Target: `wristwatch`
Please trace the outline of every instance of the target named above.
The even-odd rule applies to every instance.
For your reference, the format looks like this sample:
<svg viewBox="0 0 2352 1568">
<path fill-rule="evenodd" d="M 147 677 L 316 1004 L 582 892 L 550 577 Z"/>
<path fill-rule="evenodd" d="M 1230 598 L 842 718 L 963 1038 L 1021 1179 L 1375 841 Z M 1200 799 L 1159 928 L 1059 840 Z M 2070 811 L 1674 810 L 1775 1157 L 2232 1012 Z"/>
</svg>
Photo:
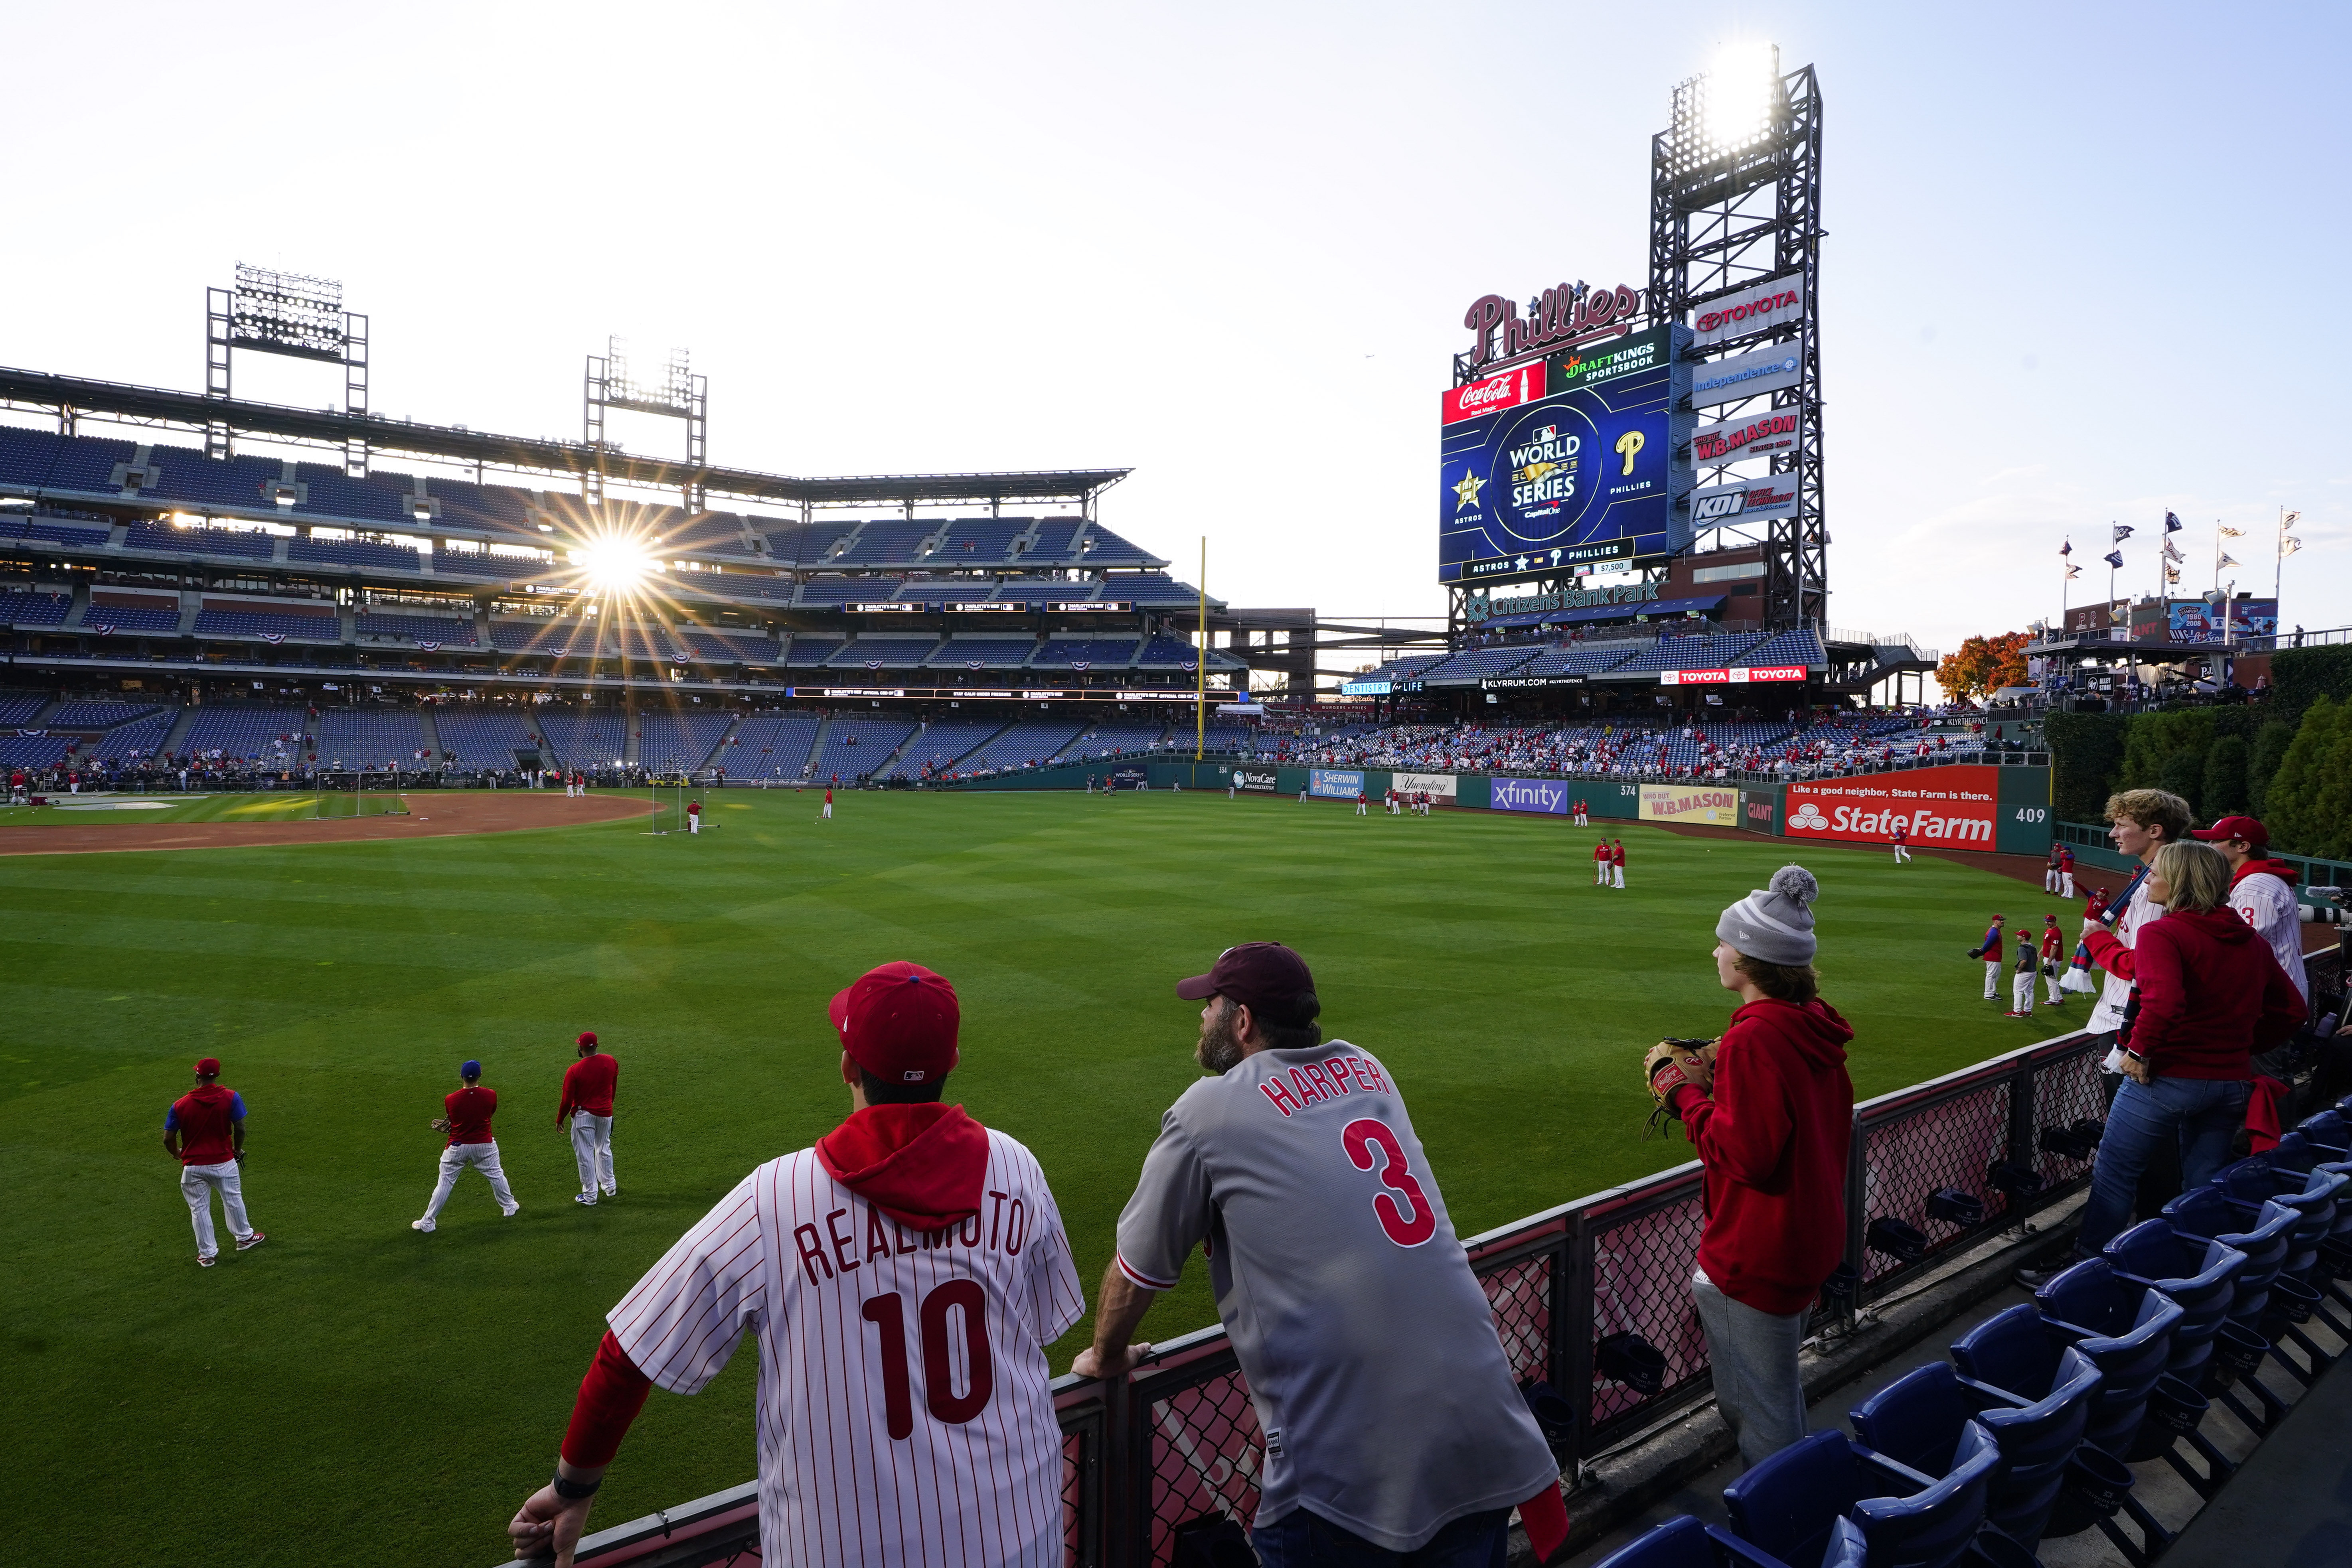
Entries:
<svg viewBox="0 0 2352 1568">
<path fill-rule="evenodd" d="M 558 1472 L 552 1479 L 551 1484 L 558 1496 L 566 1500 L 576 1500 L 594 1495 L 601 1487 L 601 1478 L 593 1482 L 580 1482 L 570 1480 Z"/>
</svg>

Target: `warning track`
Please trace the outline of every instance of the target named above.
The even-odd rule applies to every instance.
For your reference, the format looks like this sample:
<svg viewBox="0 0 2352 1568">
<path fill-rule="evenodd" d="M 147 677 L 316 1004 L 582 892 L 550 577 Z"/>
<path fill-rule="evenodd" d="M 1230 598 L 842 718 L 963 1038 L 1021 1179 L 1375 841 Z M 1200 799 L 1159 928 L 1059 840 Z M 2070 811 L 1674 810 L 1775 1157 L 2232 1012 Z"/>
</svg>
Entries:
<svg viewBox="0 0 2352 1568">
<path fill-rule="evenodd" d="M 502 832 L 608 822 L 646 815 L 654 809 L 646 800 L 615 793 L 572 799 L 557 793 L 522 790 L 435 791 L 403 796 L 411 814 L 310 821 L 145 824 L 134 822 L 0 827 L 0 855 L 43 854 L 279 846 L 388 841 Z"/>
</svg>

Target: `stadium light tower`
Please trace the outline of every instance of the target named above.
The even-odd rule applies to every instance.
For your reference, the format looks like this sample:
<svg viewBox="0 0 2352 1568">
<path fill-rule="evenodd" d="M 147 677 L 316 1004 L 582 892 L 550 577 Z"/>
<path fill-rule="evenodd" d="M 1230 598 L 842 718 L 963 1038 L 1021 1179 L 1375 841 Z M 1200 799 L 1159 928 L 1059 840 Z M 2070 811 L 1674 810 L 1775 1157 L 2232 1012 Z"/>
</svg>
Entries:
<svg viewBox="0 0 2352 1568">
<path fill-rule="evenodd" d="M 599 454 L 597 462 L 583 473 L 583 496 L 593 503 L 603 499 L 604 476 L 602 457 L 606 448 L 605 420 L 608 409 L 622 409 L 680 419 L 687 425 L 688 476 L 682 488 L 684 505 L 690 513 L 705 510 L 707 447 L 707 378 L 691 372 L 688 351 L 682 347 L 671 350 L 664 381 L 659 386 L 641 384 L 631 379 L 625 340 L 613 335 L 604 356 L 587 356 L 583 397 L 583 442 Z"/>
<path fill-rule="evenodd" d="M 1706 363 L 1696 367 L 1695 386 L 1718 389 L 1701 414 L 1724 439 L 1693 441 L 1699 487 L 1723 489 L 1745 479 L 1771 499 L 1739 520 L 1696 524 L 1717 537 L 1764 547 L 1762 617 L 1770 631 L 1822 625 L 1826 613 L 1826 547 L 1818 320 L 1821 215 L 1822 101 L 1812 67 L 1782 72 L 1776 45 L 1756 41 L 1727 47 L 1710 70 L 1675 88 L 1671 127 L 1654 137 L 1649 306 L 1660 318 L 1693 325 L 1699 352 L 1727 367 L 1711 382 Z M 1769 451 L 1755 456 L 1745 434 L 1762 415 L 1773 415 Z M 1768 388 L 1743 398 L 1727 395 L 1734 387 Z M 1790 477 L 1778 487 L 1760 482 L 1780 474 Z"/>
<path fill-rule="evenodd" d="M 232 355 L 239 349 L 342 365 L 345 374 L 345 411 L 362 418 L 367 413 L 369 318 L 343 309 L 341 282 L 257 267 L 238 262 L 234 288 L 207 288 L 207 397 L 226 402 L 232 398 Z M 219 459 L 231 455 L 232 443 L 228 423 L 221 419 L 207 423 L 206 455 Z M 365 476 L 369 445 L 362 434 L 346 437 L 346 471 L 353 477 Z"/>
</svg>

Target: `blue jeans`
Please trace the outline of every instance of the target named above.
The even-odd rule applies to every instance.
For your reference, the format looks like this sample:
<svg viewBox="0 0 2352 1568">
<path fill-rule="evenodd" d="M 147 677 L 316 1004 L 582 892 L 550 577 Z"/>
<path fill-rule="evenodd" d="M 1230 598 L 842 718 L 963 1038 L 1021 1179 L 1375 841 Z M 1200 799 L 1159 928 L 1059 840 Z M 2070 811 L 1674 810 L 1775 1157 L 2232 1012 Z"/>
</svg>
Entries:
<svg viewBox="0 0 2352 1568">
<path fill-rule="evenodd" d="M 2251 1085 L 2245 1081 L 2159 1078 L 2146 1086 L 2126 1079 L 2116 1092 L 2096 1155 L 2091 1189 L 2076 1245 L 2077 1256 L 2093 1257 L 2129 1224 L 2140 1176 L 2161 1144 L 2177 1140 L 2184 1191 L 2192 1191 L 2209 1183 L 2227 1161 L 2235 1132 L 2243 1124 Z"/>
<path fill-rule="evenodd" d="M 1420 1548 L 1402 1553 L 1383 1548 L 1301 1508 L 1296 1508 L 1276 1523 L 1253 1531 L 1251 1540 L 1262 1568 L 1505 1568 L 1509 1510 L 1495 1510 L 1465 1516 L 1449 1522 Z"/>
</svg>

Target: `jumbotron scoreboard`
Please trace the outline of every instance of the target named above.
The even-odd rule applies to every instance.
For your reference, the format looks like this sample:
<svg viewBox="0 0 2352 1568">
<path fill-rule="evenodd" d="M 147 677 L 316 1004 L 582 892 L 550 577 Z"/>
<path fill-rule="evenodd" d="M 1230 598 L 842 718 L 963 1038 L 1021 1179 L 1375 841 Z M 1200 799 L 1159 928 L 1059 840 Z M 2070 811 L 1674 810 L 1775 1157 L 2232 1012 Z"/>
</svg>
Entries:
<svg viewBox="0 0 2352 1568">
<path fill-rule="evenodd" d="M 1443 402 L 1440 489 L 1440 580 L 1454 584 L 1561 573 L 1591 567 L 1650 564 L 1689 546 L 1693 530 L 1685 498 L 1694 483 L 1687 454 L 1694 417 L 1684 407 L 1689 392 L 1688 328 L 1662 325 L 1520 360 L 1447 391 Z"/>
</svg>

